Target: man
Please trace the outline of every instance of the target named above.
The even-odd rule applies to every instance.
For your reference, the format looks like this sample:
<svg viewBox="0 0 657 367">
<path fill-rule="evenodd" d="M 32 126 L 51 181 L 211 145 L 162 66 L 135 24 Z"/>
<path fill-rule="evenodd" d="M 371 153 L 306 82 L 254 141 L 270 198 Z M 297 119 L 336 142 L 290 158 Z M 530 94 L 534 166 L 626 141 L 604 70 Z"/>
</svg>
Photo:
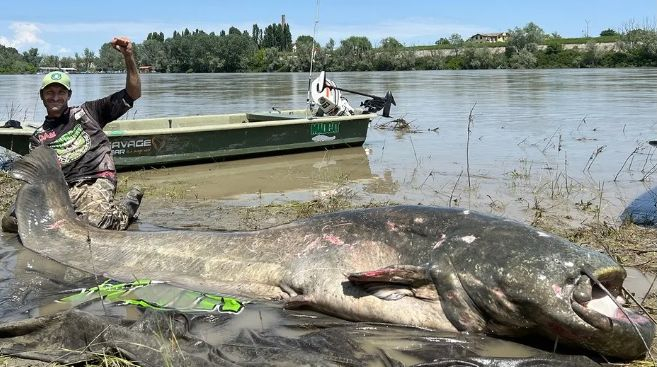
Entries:
<svg viewBox="0 0 657 367">
<path fill-rule="evenodd" d="M 30 150 L 44 144 L 54 149 L 58 156 L 66 180 L 69 186 L 69 196 L 78 215 L 99 228 L 114 229 L 126 229 L 132 221 L 140 204 L 143 194 L 139 188 L 133 188 L 121 202 L 116 202 L 114 198 L 117 180 L 116 171 L 109 140 L 102 129 L 106 124 L 117 119 L 127 112 L 141 95 L 141 83 L 136 63 L 133 54 L 133 46 L 129 39 L 122 37 L 112 39 L 111 45 L 123 55 L 127 73 L 125 89 L 104 98 L 85 102 L 80 106 L 68 107 L 72 92 L 70 78 L 66 73 L 58 71 L 49 73 L 43 78 L 40 90 L 40 97 L 47 111 L 47 115 L 42 126 L 36 130 L 30 140 Z M 13 205 L 2 220 L 2 230 L 16 232 L 17 226 Z"/>
</svg>

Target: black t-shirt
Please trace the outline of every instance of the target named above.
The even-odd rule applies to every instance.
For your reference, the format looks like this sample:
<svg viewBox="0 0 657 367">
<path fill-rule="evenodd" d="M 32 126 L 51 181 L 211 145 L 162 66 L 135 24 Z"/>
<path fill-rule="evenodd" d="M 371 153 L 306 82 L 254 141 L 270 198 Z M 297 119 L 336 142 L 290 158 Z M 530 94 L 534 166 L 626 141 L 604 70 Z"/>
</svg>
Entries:
<svg viewBox="0 0 657 367">
<path fill-rule="evenodd" d="M 85 102 L 81 106 L 70 107 L 58 118 L 54 119 L 46 118 L 42 126 L 35 131 L 30 140 L 30 150 L 39 145 L 44 144 L 54 149 L 59 159 L 66 181 L 70 184 L 81 181 L 103 177 L 116 182 L 116 171 L 111 151 L 111 146 L 108 138 L 102 130 L 104 126 L 125 114 L 132 106 L 134 101 L 124 89 L 104 98 Z"/>
</svg>

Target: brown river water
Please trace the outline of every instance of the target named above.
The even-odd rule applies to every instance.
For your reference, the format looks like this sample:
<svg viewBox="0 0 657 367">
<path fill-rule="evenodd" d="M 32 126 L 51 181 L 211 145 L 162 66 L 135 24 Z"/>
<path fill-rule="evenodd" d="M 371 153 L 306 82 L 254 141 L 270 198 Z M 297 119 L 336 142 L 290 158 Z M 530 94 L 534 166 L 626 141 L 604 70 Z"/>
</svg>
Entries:
<svg viewBox="0 0 657 367">
<path fill-rule="evenodd" d="M 379 128 L 392 120 L 379 117 L 372 122 L 364 147 L 256 158 L 120 173 L 122 187 L 137 183 L 147 188 L 140 217 L 143 222 L 167 226 L 195 226 L 216 228 L 215 218 L 207 213 L 215 208 L 240 207 L 314 199 L 350 191 L 356 203 L 385 202 L 464 207 L 530 222 L 539 208 L 574 225 L 598 221 L 618 223 L 622 208 L 654 185 L 657 160 L 647 141 L 657 139 L 657 68 L 637 69 L 441 71 L 332 73 L 327 76 L 340 87 L 380 95 L 390 89 L 398 102 L 391 115 L 410 123 L 411 132 Z M 231 113 L 305 107 L 308 73 L 269 74 L 142 74 L 143 94 L 126 118 Z M 3 280 L 0 314 L 7 321 L 54 312 L 52 298 L 64 289 L 90 283 L 88 278 L 22 249 L 14 236 L 1 235 Z M 40 75 L 0 76 L 0 119 L 41 120 L 45 113 L 37 97 Z M 122 87 L 125 75 L 77 74 L 72 76 L 73 92 L 72 104 L 104 96 Z M 259 305 L 232 321 L 230 330 L 267 327 L 289 337 L 299 336 L 285 327 L 288 315 L 272 305 Z M 483 355 L 529 356 L 522 345 L 493 340 L 476 344 Z M 386 340 L 396 340 L 397 347 L 402 341 L 384 333 L 360 340 L 380 348 Z M 641 294 L 649 282 L 639 274 L 633 273 L 629 287 Z M 213 333 L 211 325 L 197 324 L 199 334 L 220 343 L 221 334 Z M 118 317 L 133 318 L 136 310 L 124 307 Z M 361 96 L 345 94 L 354 107 L 362 100 Z M 422 360 L 408 356 L 407 365 Z M 174 199 L 164 197 L 163 192 L 173 193 Z"/>
<path fill-rule="evenodd" d="M 391 90 L 398 104 L 392 111 L 393 118 L 402 118 L 411 125 L 411 133 L 376 128 L 392 121 L 381 117 L 374 119 L 363 148 L 232 161 L 123 174 L 124 180 L 178 189 L 183 196 L 190 199 L 225 200 L 238 205 L 312 198 L 324 191 L 346 186 L 358 194 L 360 200 L 461 206 L 527 221 L 533 217 L 532 207 L 548 208 L 580 222 L 592 219 L 578 208 L 595 208 L 595 219 L 616 222 L 621 211 L 629 202 L 652 186 L 655 166 L 654 150 L 646 141 L 657 138 L 657 69 L 512 70 L 381 72 L 329 73 L 328 77 L 340 87 L 380 95 Z M 299 108 L 306 104 L 308 73 L 279 73 L 272 74 L 143 74 L 143 96 L 125 118 L 263 111 L 276 108 Z M 0 97 L 7 116 L 22 120 L 41 120 L 44 113 L 36 92 L 40 75 L 0 76 Z M 124 85 L 124 74 L 75 74 L 73 78 L 73 104 L 110 93 Z M 345 93 L 351 104 L 357 106 L 363 97 Z M 579 203 L 576 208 L 565 203 Z"/>
</svg>

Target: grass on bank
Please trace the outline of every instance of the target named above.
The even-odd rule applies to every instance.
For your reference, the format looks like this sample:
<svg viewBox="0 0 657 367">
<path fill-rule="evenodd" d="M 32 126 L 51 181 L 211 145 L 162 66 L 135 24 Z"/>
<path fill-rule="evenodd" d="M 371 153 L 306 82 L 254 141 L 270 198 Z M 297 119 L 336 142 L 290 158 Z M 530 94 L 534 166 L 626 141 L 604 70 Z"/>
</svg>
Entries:
<svg viewBox="0 0 657 367">
<path fill-rule="evenodd" d="M 549 44 L 559 44 L 557 45 L 574 44 L 583 45 L 590 42 L 597 43 L 613 43 L 621 40 L 621 35 L 616 35 L 614 36 L 582 37 L 574 38 L 547 38 L 542 44 L 546 45 Z M 428 50 L 446 50 L 456 48 L 451 44 L 438 44 L 434 45 L 409 46 L 404 49 L 415 51 Z M 501 47 L 506 47 L 508 42 L 479 42 L 475 44 L 480 47 L 490 48 Z"/>
</svg>

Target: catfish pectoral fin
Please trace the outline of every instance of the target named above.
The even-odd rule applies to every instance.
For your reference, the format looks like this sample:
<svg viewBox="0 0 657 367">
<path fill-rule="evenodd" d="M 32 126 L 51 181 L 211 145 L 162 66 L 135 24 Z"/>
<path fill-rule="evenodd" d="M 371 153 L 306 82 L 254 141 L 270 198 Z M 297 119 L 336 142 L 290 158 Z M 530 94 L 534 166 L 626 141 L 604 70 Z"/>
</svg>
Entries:
<svg viewBox="0 0 657 367">
<path fill-rule="evenodd" d="M 411 297 L 428 300 L 438 300 L 438 294 L 434 284 L 424 284 L 419 286 L 408 284 L 401 284 L 393 282 L 379 281 L 366 281 L 362 278 L 355 282 L 355 286 L 364 291 L 367 295 L 371 295 L 381 299 L 390 301 L 400 299 L 404 297 Z"/>
<path fill-rule="evenodd" d="M 414 293 L 409 286 L 390 283 L 378 282 L 374 282 L 370 283 L 363 283 L 359 285 L 362 288 L 369 294 L 378 298 L 391 301 L 400 299 L 404 297 L 413 297 Z"/>
<path fill-rule="evenodd" d="M 397 300 L 406 296 L 434 300 L 438 298 L 437 292 L 426 267 L 411 265 L 401 265 L 401 264 L 364 272 L 352 273 L 346 275 L 349 281 L 361 288 L 369 294 L 384 300 Z"/>
</svg>

